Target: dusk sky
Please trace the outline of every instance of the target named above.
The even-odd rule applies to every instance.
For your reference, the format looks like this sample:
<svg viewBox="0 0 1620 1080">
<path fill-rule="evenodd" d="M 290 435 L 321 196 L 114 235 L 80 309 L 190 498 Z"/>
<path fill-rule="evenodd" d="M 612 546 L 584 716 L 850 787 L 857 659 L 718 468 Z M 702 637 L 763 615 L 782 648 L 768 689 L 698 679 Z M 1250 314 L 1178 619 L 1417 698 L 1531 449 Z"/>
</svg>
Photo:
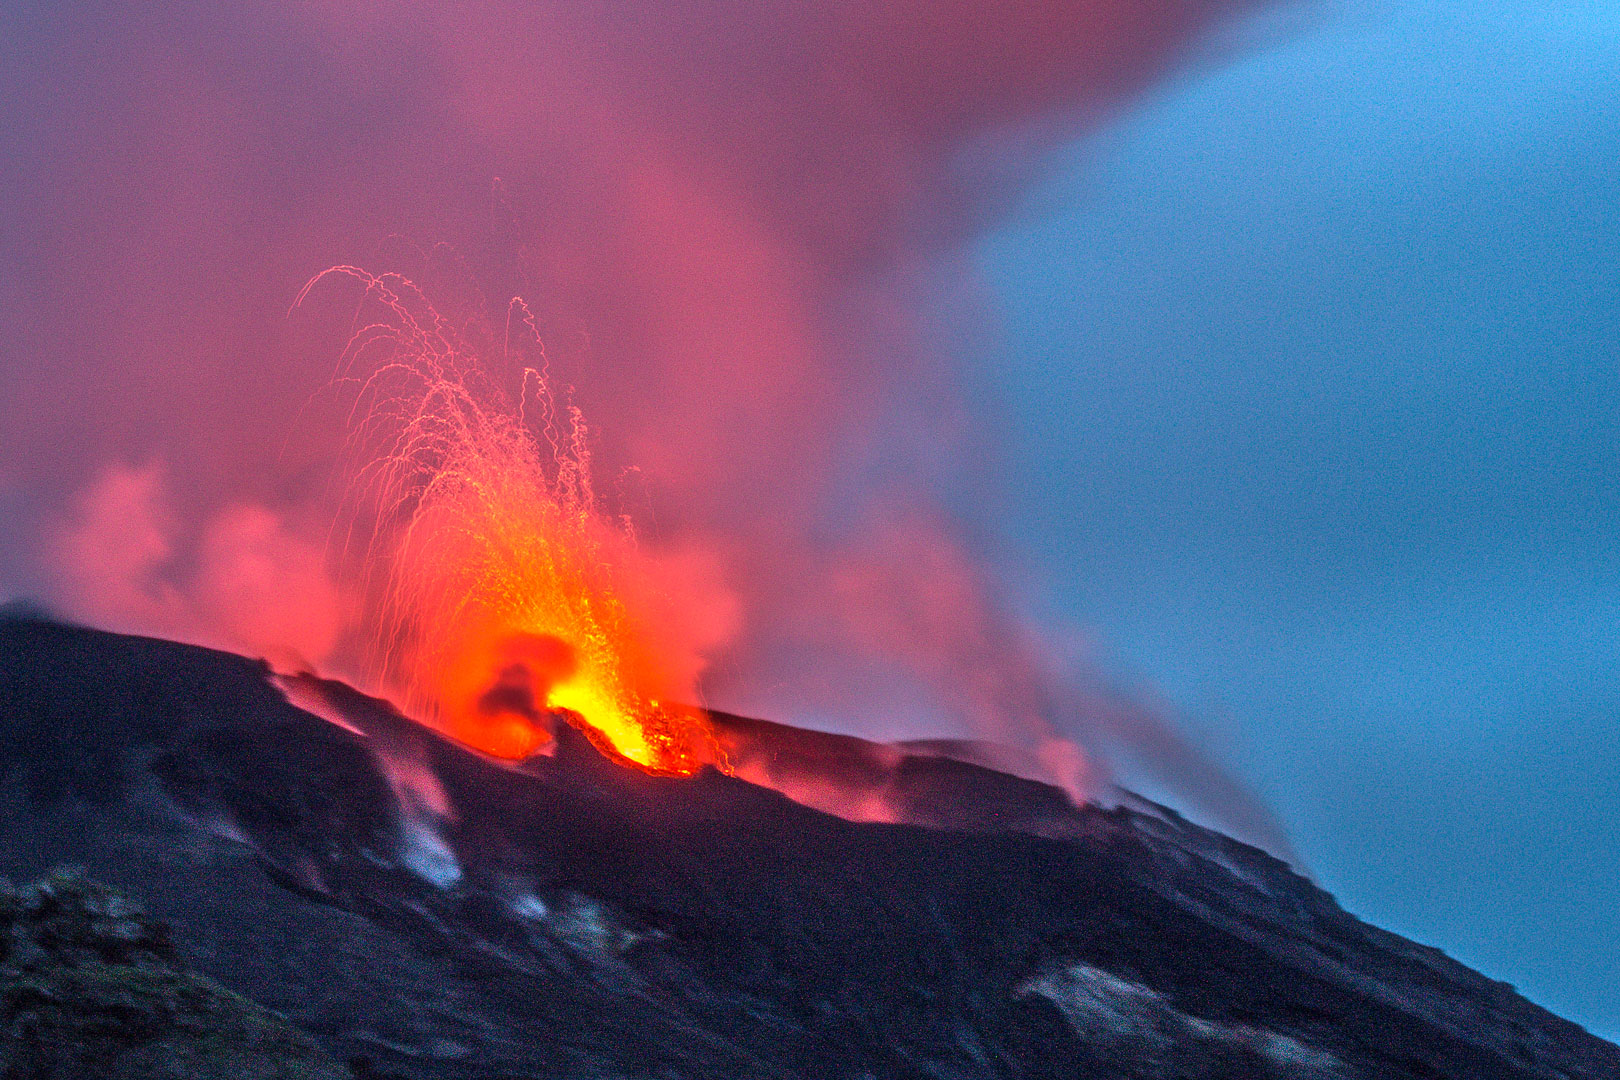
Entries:
<svg viewBox="0 0 1620 1080">
<path fill-rule="evenodd" d="M 1173 80 L 1097 136 L 1072 145 L 1005 224 L 975 246 L 1005 321 L 976 374 L 1005 401 L 1015 491 L 1005 529 L 1040 557 L 1045 612 L 1095 630 L 1118 665 L 1181 704 L 1204 739 L 1276 808 L 1316 878 L 1356 914 L 1444 949 L 1612 1039 L 1620 1034 L 1620 692 L 1620 111 L 1620 10 L 1606 4 L 1389 2 L 1324 7 L 1273 42 Z"/>
<path fill-rule="evenodd" d="M 941 0 L 934 6 L 694 0 L 636 18 L 594 0 L 468 6 L 218 5 L 15 4 L 0 16 L 0 516 L 0 589 L 94 624 L 345 668 L 350 595 L 322 545 L 333 520 L 333 366 L 358 301 L 333 283 L 290 314 L 303 283 L 334 263 L 409 273 L 469 326 L 524 294 L 557 379 L 576 391 L 605 471 L 636 483 L 625 499 L 684 625 L 669 629 L 713 705 L 880 738 L 974 734 L 1032 752 L 1069 737 L 1146 793 L 1261 842 L 1284 833 L 1306 871 L 1355 915 L 1445 951 L 1610 1040 L 1620 1036 L 1620 367 L 1620 7 L 1597 0 L 1412 0 L 1264 5 L 1228 0 Z"/>
</svg>

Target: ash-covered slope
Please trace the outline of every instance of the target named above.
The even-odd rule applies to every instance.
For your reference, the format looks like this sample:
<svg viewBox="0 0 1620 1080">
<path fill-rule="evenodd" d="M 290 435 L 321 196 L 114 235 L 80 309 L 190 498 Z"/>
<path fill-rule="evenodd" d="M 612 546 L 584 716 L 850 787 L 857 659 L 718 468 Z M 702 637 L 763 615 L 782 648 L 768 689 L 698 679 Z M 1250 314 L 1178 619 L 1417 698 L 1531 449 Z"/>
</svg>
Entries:
<svg viewBox="0 0 1620 1080">
<path fill-rule="evenodd" d="M 229 654 L 15 618 L 0 627 L 0 874 L 27 878 L 65 861 L 140 898 L 172 926 L 190 964 L 230 988 L 289 1017 L 359 1071 L 415 1077 L 1163 1077 L 1592 1078 L 1620 1076 L 1620 1051 L 1437 953 L 1358 922 L 1274 858 L 1163 813 L 1070 807 L 1052 790 L 962 762 L 726 717 L 721 728 L 757 768 L 832 775 L 860 769 L 912 825 L 851 823 L 711 769 L 691 779 L 656 778 L 606 761 L 565 726 L 556 755 L 510 769 L 449 744 L 342 686 L 304 681 L 293 695 L 353 726 L 352 730 L 289 705 L 258 664 Z"/>
</svg>

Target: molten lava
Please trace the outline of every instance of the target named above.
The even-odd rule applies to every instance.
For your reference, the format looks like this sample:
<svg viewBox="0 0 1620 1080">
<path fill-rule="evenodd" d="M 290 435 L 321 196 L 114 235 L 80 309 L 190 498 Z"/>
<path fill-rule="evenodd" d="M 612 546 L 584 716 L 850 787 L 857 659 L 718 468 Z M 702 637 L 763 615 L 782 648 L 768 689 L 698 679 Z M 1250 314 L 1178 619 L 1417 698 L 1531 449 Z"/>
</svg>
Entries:
<svg viewBox="0 0 1620 1080">
<path fill-rule="evenodd" d="M 697 709 L 668 702 L 697 700 L 690 667 L 670 659 L 659 610 L 666 605 L 654 561 L 638 549 L 628 522 L 610 519 L 597 507 L 583 418 L 571 405 L 561 423 L 542 368 L 525 367 L 515 407 L 464 340 L 408 280 L 338 266 L 314 278 L 301 294 L 332 275 L 355 278 L 367 289 L 361 310 L 378 312 L 350 341 L 340 362 L 338 383 L 356 388 L 350 438 L 359 482 L 350 502 L 349 530 L 366 538 L 358 552 L 374 636 L 370 656 L 377 680 L 410 711 L 478 750 L 517 760 L 546 751 L 558 720 L 576 724 L 606 753 L 649 771 L 688 775 L 716 756 L 707 720 Z M 533 326 L 520 302 L 513 301 L 518 323 Z"/>
</svg>

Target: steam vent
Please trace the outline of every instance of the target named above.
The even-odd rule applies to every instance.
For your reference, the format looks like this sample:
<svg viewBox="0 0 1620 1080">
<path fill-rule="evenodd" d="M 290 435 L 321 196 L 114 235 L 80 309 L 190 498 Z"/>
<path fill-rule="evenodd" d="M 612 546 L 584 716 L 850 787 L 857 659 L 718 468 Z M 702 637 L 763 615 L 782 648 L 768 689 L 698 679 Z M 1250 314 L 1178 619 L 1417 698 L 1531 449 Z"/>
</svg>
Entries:
<svg viewBox="0 0 1620 1080">
<path fill-rule="evenodd" d="M 11 1077 L 782 1078 L 1293 1078 L 1579 1080 L 1620 1077 L 1620 1051 L 1433 950 L 1364 924 L 1278 860 L 1138 799 L 1116 809 L 1074 808 L 1058 790 L 964 762 L 726 716 L 711 717 L 720 740 L 778 768 L 880 786 L 897 823 L 845 821 L 706 765 L 691 776 L 659 775 L 612 758 L 570 723 L 557 724 L 553 752 L 515 764 L 465 748 L 340 684 L 308 678 L 274 685 L 259 661 L 153 639 L 118 636 L 16 614 L 0 624 L 0 871 L 15 884 L 0 896 L 4 1024 L 0 1076 Z"/>
</svg>

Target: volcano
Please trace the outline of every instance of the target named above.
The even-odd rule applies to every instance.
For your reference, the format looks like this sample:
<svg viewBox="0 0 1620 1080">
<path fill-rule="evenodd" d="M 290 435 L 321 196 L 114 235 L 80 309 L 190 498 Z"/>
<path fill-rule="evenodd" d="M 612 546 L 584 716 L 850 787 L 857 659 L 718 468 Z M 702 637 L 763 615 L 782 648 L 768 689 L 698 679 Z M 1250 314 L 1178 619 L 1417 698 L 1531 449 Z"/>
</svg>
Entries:
<svg viewBox="0 0 1620 1080">
<path fill-rule="evenodd" d="M 1620 1076 L 1620 1051 L 1436 951 L 1362 923 L 1281 861 L 1141 800 L 1075 807 L 1056 789 L 998 772 L 945 744 L 891 747 L 734 717 L 712 718 L 744 776 L 766 774 L 882 805 L 887 821 L 850 821 L 708 766 L 691 777 L 658 776 L 609 759 L 569 725 L 559 725 L 553 753 L 516 764 L 478 755 L 342 684 L 307 677 L 275 683 L 265 664 L 224 652 L 67 626 L 22 612 L 0 623 L 0 874 L 29 878 L 66 863 L 138 900 L 167 925 L 190 968 L 289 1020 L 358 1075 L 407 1077 L 942 1078 L 1130 1077 L 1591 1078 Z"/>
</svg>

